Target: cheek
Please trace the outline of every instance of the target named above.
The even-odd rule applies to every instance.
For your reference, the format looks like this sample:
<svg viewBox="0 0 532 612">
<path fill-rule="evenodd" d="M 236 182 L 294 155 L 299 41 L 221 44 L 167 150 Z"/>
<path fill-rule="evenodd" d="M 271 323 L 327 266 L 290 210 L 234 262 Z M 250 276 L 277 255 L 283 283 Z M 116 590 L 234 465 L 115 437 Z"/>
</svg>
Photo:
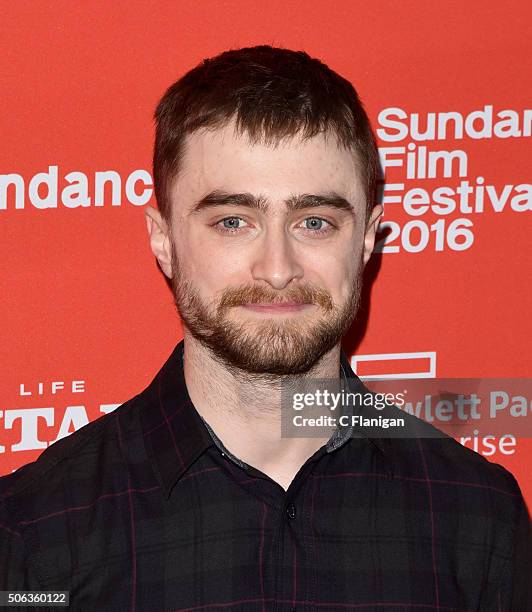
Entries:
<svg viewBox="0 0 532 612">
<path fill-rule="evenodd" d="M 306 269 L 311 277 L 319 279 L 320 284 L 338 295 L 344 295 L 349 293 L 352 287 L 353 282 L 362 266 L 362 259 L 363 245 L 360 239 L 354 237 L 356 236 L 350 236 L 341 244 L 335 244 L 334 248 L 324 249 L 312 255 L 312 257 L 307 259 L 307 264 Z"/>
<path fill-rule="evenodd" d="M 193 231 L 189 232 L 182 231 L 176 235 L 175 242 L 176 255 L 179 259 L 181 267 L 185 276 L 198 290 L 202 295 L 207 296 L 223 291 L 227 287 L 235 286 L 242 283 L 250 282 L 249 276 L 246 272 L 246 258 L 237 250 L 232 251 L 222 246 L 218 240 L 207 240 L 204 236 L 196 235 Z"/>
<path fill-rule="evenodd" d="M 349 294 L 353 283 L 354 263 L 354 259 L 346 254 L 336 252 L 333 254 L 318 254 L 310 260 L 308 260 L 304 266 L 305 272 L 305 279 L 318 287 L 325 289 L 331 296 L 336 303 L 344 301 Z"/>
</svg>

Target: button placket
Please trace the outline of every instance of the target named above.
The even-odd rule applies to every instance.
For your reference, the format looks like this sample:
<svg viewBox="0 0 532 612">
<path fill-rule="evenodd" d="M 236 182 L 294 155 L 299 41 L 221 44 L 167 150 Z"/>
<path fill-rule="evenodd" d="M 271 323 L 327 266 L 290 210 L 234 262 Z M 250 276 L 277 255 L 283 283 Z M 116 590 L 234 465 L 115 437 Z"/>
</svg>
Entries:
<svg viewBox="0 0 532 612">
<path fill-rule="evenodd" d="M 288 518 L 292 520 L 296 517 L 296 508 L 295 503 L 291 502 L 289 503 L 288 503 L 286 507 L 286 511 Z"/>
</svg>

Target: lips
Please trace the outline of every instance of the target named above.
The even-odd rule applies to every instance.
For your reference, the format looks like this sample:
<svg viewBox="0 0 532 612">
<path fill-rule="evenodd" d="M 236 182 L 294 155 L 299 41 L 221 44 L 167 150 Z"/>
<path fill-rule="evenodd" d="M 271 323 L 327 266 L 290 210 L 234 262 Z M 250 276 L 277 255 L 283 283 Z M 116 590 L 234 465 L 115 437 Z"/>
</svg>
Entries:
<svg viewBox="0 0 532 612">
<path fill-rule="evenodd" d="M 286 312 L 299 311 L 307 308 L 310 304 L 303 303 L 287 302 L 282 303 L 263 303 L 245 304 L 244 307 L 250 310 L 258 312 Z"/>
</svg>

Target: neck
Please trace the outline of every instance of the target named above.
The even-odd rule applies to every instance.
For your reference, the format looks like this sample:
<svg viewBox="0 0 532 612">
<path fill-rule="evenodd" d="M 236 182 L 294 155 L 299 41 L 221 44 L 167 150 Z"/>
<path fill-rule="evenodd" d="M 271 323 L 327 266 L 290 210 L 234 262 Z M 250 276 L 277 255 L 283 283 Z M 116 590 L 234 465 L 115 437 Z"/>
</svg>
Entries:
<svg viewBox="0 0 532 612">
<path fill-rule="evenodd" d="M 299 469 L 309 457 L 328 441 L 334 429 L 324 438 L 313 437 L 281 438 L 281 394 L 282 384 L 292 377 L 254 374 L 226 366 L 212 355 L 211 351 L 190 335 L 185 332 L 184 347 L 184 372 L 187 389 L 192 402 L 198 412 L 211 427 L 227 449 L 238 458 L 273 478 L 286 489 Z M 340 367 L 340 342 L 335 347 L 316 362 L 302 377 L 338 379 Z"/>
</svg>

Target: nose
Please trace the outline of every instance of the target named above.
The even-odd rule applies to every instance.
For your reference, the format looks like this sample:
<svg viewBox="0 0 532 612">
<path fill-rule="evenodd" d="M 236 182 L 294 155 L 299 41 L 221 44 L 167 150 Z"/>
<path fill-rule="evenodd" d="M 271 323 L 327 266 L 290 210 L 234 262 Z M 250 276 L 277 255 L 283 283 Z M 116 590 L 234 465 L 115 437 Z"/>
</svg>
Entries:
<svg viewBox="0 0 532 612">
<path fill-rule="evenodd" d="M 253 258 L 251 272 L 254 280 L 266 282 L 277 290 L 283 290 L 292 280 L 303 278 L 303 267 L 299 262 L 289 237 L 283 228 L 270 229 L 261 237 Z"/>
</svg>

